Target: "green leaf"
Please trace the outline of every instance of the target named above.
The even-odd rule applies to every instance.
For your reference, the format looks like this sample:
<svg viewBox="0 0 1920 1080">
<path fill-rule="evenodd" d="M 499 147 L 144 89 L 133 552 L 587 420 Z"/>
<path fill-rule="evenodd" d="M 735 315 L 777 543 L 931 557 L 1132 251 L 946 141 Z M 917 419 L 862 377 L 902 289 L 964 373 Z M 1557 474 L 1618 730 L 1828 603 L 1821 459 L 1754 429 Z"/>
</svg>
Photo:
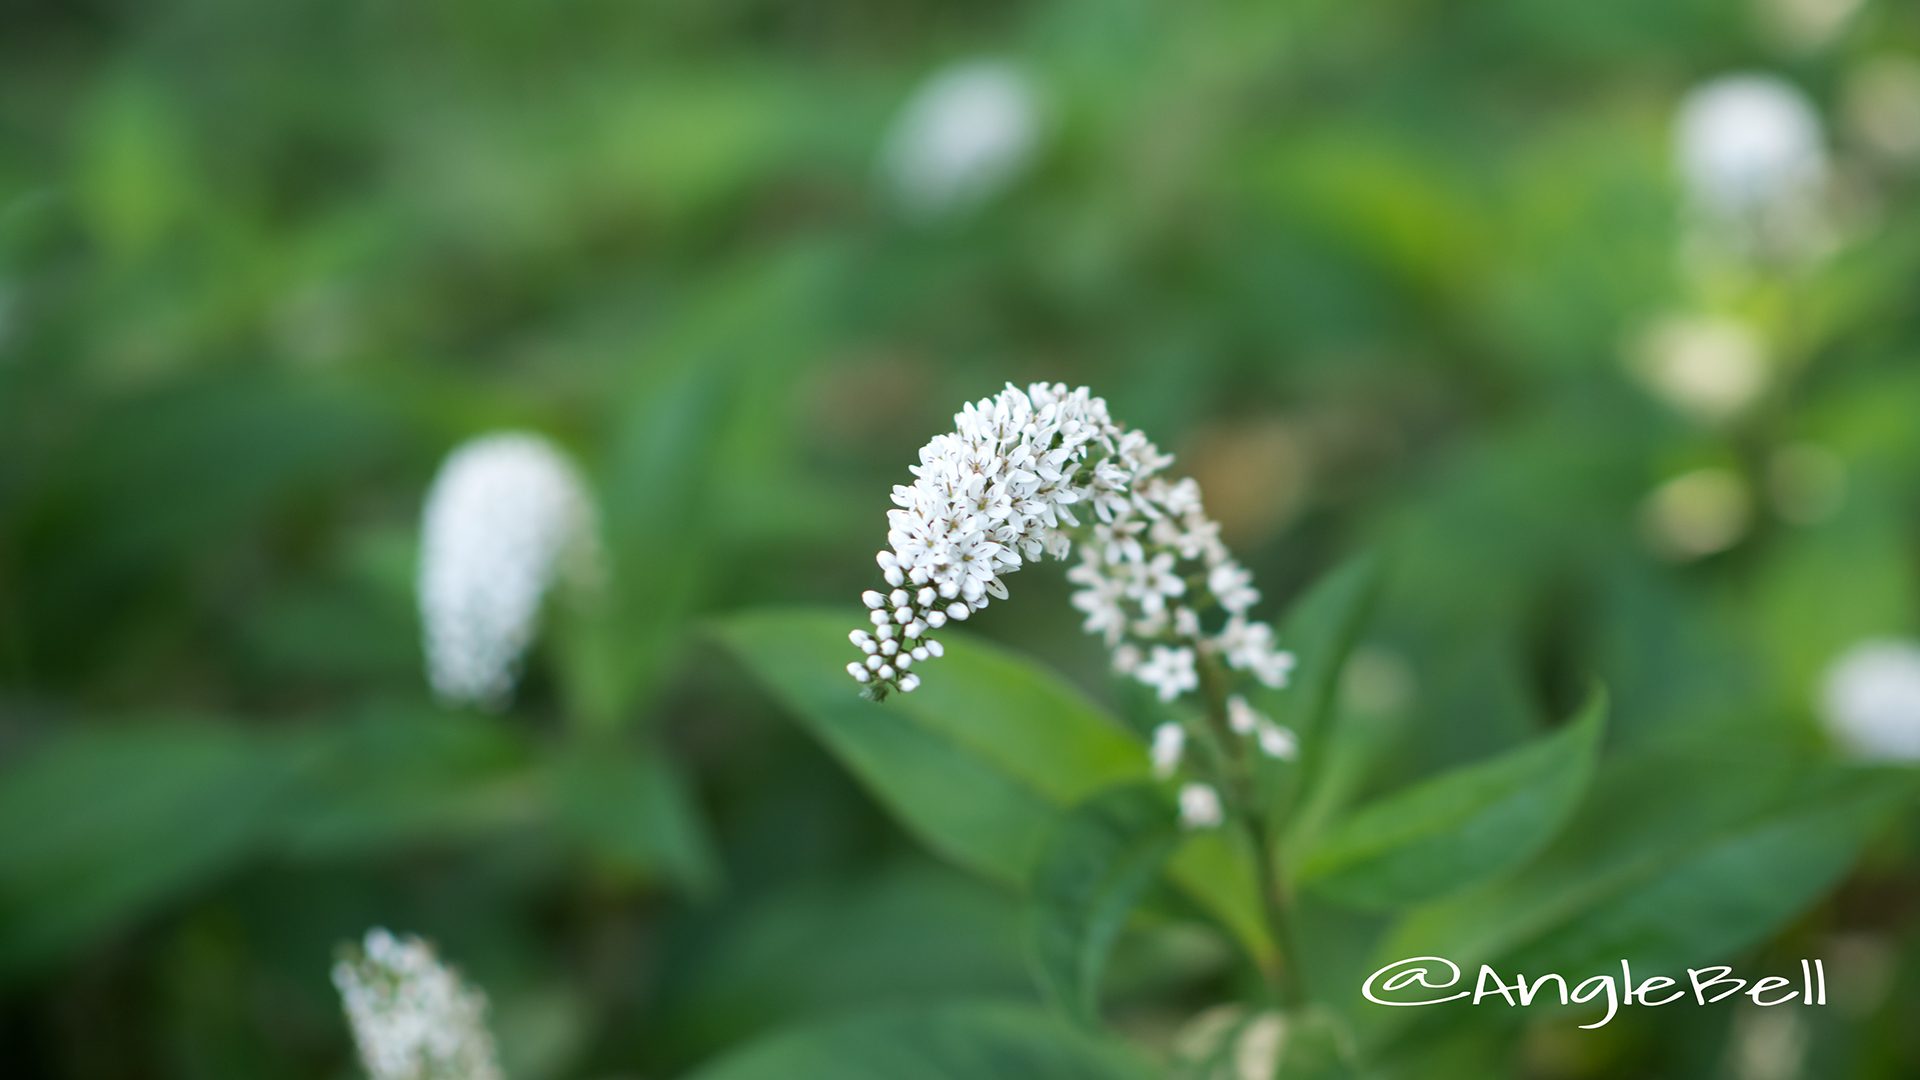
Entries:
<svg viewBox="0 0 1920 1080">
<path fill-rule="evenodd" d="M 1099 987 L 1110 949 L 1145 890 L 1152 883 L 1179 840 L 1177 813 L 1160 790 L 1149 785 L 1128 785 L 1100 793 L 1072 810 L 1058 826 L 1039 859 L 1030 888 L 1029 947 L 1038 980 L 1050 1000 L 1071 1018 L 1091 1026 L 1098 1021 Z"/>
<path fill-rule="evenodd" d="M 832 1077 L 836 1080 L 981 1080 L 985 1078 L 1043 1078 L 1055 1080 L 1143 1080 L 1153 1072 L 1120 1047 L 1077 1032 L 1034 1010 L 1010 1005 L 966 1004 L 879 1011 L 771 1035 L 696 1072 L 693 1080 L 791 1080 L 796 1077 Z"/>
<path fill-rule="evenodd" d="M 1605 696 L 1597 692 L 1576 720 L 1559 731 L 1497 757 L 1433 778 L 1366 806 L 1324 835 L 1306 854 L 1299 869 L 1300 880 L 1324 897 L 1362 908 L 1396 908 L 1466 887 L 1525 861 L 1551 839 L 1580 800 L 1591 776 L 1606 712 Z"/>
<path fill-rule="evenodd" d="M 0 778 L 0 874 L 0 970 L 11 974 L 104 935 L 232 867 L 263 837 L 278 794 L 289 784 L 296 762 L 280 745 L 231 728 L 170 722 L 132 727 L 70 729 L 15 760 Z"/>
<path fill-rule="evenodd" d="M 1424 955 L 1445 956 L 1469 972 L 1485 962 L 1505 974 L 1583 975 L 1615 970 L 1623 959 L 1650 975 L 1721 959 L 1767 937 L 1833 886 L 1894 809 L 1913 803 L 1917 786 L 1912 772 L 1823 765 L 1807 768 L 1802 748 L 1729 748 L 1722 738 L 1687 747 L 1656 746 L 1603 770 L 1594 796 L 1554 847 L 1519 874 L 1412 912 L 1391 932 L 1377 955 L 1382 960 Z M 1397 1015 L 1371 1018 L 1383 1026 L 1407 1021 Z"/>
<path fill-rule="evenodd" d="M 1289 610 L 1279 626 L 1280 641 L 1298 657 L 1298 664 L 1285 690 L 1259 693 L 1257 702 L 1279 722 L 1293 730 L 1300 738 L 1301 758 L 1288 773 L 1289 782 L 1281 793 L 1278 808 L 1292 847 L 1300 848 L 1317 822 L 1315 800 L 1322 785 L 1317 782 L 1331 754 L 1329 743 L 1337 733 L 1328 728 L 1343 669 L 1371 610 L 1381 574 L 1380 558 L 1371 554 L 1359 556 L 1321 577 Z"/>
<path fill-rule="evenodd" d="M 717 625 L 718 637 L 778 699 L 920 840 L 943 857 L 1008 884 L 1025 885 L 1049 829 L 1065 809 L 1106 787 L 1147 778 L 1145 747 L 1067 683 L 1018 657 L 952 630 L 941 633 L 946 656 L 928 665 L 921 688 L 877 704 L 863 699 L 844 669 L 856 652 L 846 640 L 858 610 L 845 612 L 773 611 L 737 615 Z M 1174 861 L 1173 878 L 1209 913 L 1257 951 L 1265 946 L 1244 857 L 1224 841 L 1208 837 L 1186 846 Z"/>
<path fill-rule="evenodd" d="M 657 751 L 622 745 L 607 745 L 599 740 L 583 740 L 558 754 L 548 771 L 548 796 L 561 828 L 607 871 L 628 877 L 661 876 L 696 894 L 710 894 L 718 887 L 718 866 L 704 823 L 681 775 Z"/>
<path fill-rule="evenodd" d="M 426 843 L 470 842 L 537 821 L 544 812 L 525 732 L 509 719 L 477 715 L 457 715 L 421 708 L 382 707 L 330 720 L 298 734 L 307 754 L 302 775 L 274 823 L 277 843 L 286 854 L 305 859 L 340 859 L 376 854 Z"/>
<path fill-rule="evenodd" d="M 1327 722 L 1345 663 L 1364 626 L 1377 591 L 1381 573 L 1380 557 L 1369 553 L 1353 559 L 1321 577 L 1288 611 L 1279 628 L 1281 642 L 1299 658 L 1286 690 L 1276 696 L 1273 714 L 1293 729 L 1306 745 L 1314 742 Z"/>
<path fill-rule="evenodd" d="M 610 579 L 606 593 L 555 623 L 567 708 L 593 728 L 620 726 L 653 692 L 684 637 L 686 619 L 697 604 L 712 554 L 709 520 L 715 455 L 734 402 L 735 367 L 704 355 L 633 388 L 605 454 L 607 475 L 599 490 Z"/>
</svg>

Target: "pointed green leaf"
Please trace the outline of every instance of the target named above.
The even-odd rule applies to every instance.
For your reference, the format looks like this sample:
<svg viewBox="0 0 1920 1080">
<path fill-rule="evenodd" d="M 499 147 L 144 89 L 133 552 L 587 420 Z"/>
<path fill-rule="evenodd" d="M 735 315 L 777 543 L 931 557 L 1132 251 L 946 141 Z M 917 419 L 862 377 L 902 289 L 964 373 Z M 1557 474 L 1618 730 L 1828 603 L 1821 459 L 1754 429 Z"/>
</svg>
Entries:
<svg viewBox="0 0 1920 1080">
<path fill-rule="evenodd" d="M 1363 908 L 1396 908 L 1464 888 L 1527 860 L 1553 837 L 1583 795 L 1592 772 L 1606 711 L 1605 697 L 1597 692 L 1576 720 L 1559 731 L 1497 757 L 1430 779 L 1368 805 L 1324 834 L 1306 854 L 1299 867 L 1299 878 L 1320 896 Z"/>
<path fill-rule="evenodd" d="M 1019 657 L 949 629 L 940 635 L 947 654 L 927 665 L 922 687 L 877 704 L 863 699 L 844 667 L 857 654 L 846 637 L 857 625 L 846 611 L 773 611 L 738 615 L 718 624 L 717 635 L 745 666 L 930 849 L 962 865 L 1007 883 L 1025 885 L 1047 832 L 1066 808 L 1109 786 L 1147 778 L 1145 747 L 1069 684 Z M 1223 841 L 1207 837 L 1185 847 L 1174 861 L 1173 877 L 1199 905 L 1257 952 L 1265 947 L 1241 854 Z"/>
<path fill-rule="evenodd" d="M 1393 933 L 1387 950 L 1414 949 L 1394 955 L 1444 955 L 1461 963 L 1496 962 L 1503 970 L 1581 972 L 1627 960 L 1652 972 L 1720 958 L 1769 934 L 1824 892 L 1851 866 L 1862 846 L 1897 807 L 1912 804 L 1918 792 L 1911 771 L 1823 767 L 1776 785 L 1755 774 L 1750 792 L 1729 792 L 1726 785 L 1702 785 L 1701 777 L 1741 762 L 1704 760 L 1658 752 L 1613 774 L 1562 841 L 1520 875 L 1412 912 Z"/>
</svg>

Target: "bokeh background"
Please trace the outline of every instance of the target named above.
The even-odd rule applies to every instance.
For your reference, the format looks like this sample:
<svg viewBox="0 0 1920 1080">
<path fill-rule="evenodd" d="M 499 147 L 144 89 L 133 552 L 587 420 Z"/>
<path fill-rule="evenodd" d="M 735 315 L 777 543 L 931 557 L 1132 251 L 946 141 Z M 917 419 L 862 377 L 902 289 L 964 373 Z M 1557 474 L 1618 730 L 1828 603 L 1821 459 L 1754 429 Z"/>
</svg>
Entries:
<svg viewBox="0 0 1920 1080">
<path fill-rule="evenodd" d="M 1517 744 L 1602 680 L 1614 695 L 1610 748 L 1685 734 L 1736 782 L 1755 745 L 1832 757 L 1820 703 L 1828 665 L 1857 642 L 1920 632 L 1920 9 L 1884 0 L 1284 3 L 611 3 L 13 0 L 0 37 L 0 1045 L 13 1077 L 343 1077 L 356 1069 L 327 971 L 336 945 L 375 924 L 429 935 L 488 993 L 513 1076 L 673 1075 L 778 1025 L 875 1002 L 1035 995 L 1019 947 L 1017 898 L 926 855 L 701 632 L 713 615 L 775 603 L 839 603 L 857 624 L 891 484 L 959 403 L 1032 378 L 1085 383 L 1179 456 L 1274 606 L 1355 550 L 1388 551 L 1393 572 L 1347 678 L 1342 721 L 1376 733 L 1365 787 L 1380 789 Z M 1459 1076 L 1907 1076 L 1920 1069 L 1920 852 L 1910 812 L 1875 841 L 1835 893 L 1750 956 L 1822 955 L 1845 987 L 1827 1010 L 1668 1009 L 1585 1034 L 1558 1019 L 1458 1049 Z M 427 691 L 413 589 L 420 504 L 439 460 L 466 437 L 501 428 L 540 431 L 574 455 L 602 507 L 619 634 L 575 634 L 551 618 L 511 709 L 492 716 L 438 708 Z M 1771 72 L 1816 109 L 1825 168 L 1796 240 L 1738 238 L 1701 219 L 1676 165 L 1675 114 L 1691 87 L 1731 71 Z M 990 176 L 936 191 L 899 163 L 914 94 L 959 63 L 1016 87 L 978 123 L 1018 128 Z M 1175 935 L 1123 956 L 1113 991 L 1118 1024 L 1149 1046 L 1227 992 L 1218 946 Z M 1097 643 L 1080 638 L 1058 569 L 1033 570 L 976 625 L 1114 700 Z"/>
</svg>

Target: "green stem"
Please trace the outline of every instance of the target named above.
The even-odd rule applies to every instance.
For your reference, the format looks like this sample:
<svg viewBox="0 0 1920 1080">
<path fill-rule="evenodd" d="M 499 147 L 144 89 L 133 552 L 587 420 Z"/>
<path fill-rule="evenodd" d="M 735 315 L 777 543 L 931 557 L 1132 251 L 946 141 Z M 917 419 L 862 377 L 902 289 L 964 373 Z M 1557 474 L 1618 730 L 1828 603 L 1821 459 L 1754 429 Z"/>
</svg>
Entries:
<svg viewBox="0 0 1920 1080">
<path fill-rule="evenodd" d="M 1306 1005 L 1308 997 L 1299 969 L 1301 953 L 1293 930 L 1276 838 L 1267 823 L 1265 809 L 1260 802 L 1252 768 L 1247 759 L 1246 739 L 1233 733 L 1227 716 L 1224 674 L 1213 659 L 1203 656 L 1200 667 L 1200 683 L 1210 727 L 1221 748 L 1222 785 L 1252 847 L 1262 918 L 1273 945 L 1279 954 L 1279 965 L 1266 964 L 1264 973 L 1279 1004 L 1290 1011 Z"/>
</svg>

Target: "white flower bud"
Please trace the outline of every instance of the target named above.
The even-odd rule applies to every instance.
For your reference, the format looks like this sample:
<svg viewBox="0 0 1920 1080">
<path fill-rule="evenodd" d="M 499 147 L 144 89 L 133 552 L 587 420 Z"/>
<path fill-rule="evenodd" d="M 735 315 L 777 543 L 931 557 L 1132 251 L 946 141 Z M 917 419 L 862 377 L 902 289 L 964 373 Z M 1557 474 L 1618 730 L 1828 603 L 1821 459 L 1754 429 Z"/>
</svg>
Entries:
<svg viewBox="0 0 1920 1080">
<path fill-rule="evenodd" d="M 1257 741 L 1261 751 L 1269 757 L 1281 760 L 1294 760 L 1298 755 L 1298 740 L 1292 731 L 1269 721 L 1264 721 L 1259 725 Z"/>
<path fill-rule="evenodd" d="M 1153 732 L 1150 756 L 1154 775 L 1161 779 L 1168 779 L 1178 769 L 1184 750 L 1186 735 L 1184 727 L 1179 722 L 1167 721 L 1157 726 Z"/>
<path fill-rule="evenodd" d="M 862 602 L 870 609 L 879 609 L 885 605 L 885 599 L 882 594 L 875 590 L 867 590 L 861 595 Z"/>
<path fill-rule="evenodd" d="M 1182 825 L 1188 829 L 1201 829 L 1217 827 L 1224 822 L 1224 812 L 1217 791 L 1209 785 L 1195 782 L 1184 785 L 1179 792 L 1180 817 Z"/>
<path fill-rule="evenodd" d="M 869 681 L 870 675 L 864 666 L 858 662 L 850 662 L 847 666 L 848 673 L 859 682 L 864 683 Z"/>
<path fill-rule="evenodd" d="M 918 675 L 909 673 L 901 677 L 899 684 L 899 689 L 904 693 L 909 693 L 917 689 L 921 681 Z"/>
</svg>

